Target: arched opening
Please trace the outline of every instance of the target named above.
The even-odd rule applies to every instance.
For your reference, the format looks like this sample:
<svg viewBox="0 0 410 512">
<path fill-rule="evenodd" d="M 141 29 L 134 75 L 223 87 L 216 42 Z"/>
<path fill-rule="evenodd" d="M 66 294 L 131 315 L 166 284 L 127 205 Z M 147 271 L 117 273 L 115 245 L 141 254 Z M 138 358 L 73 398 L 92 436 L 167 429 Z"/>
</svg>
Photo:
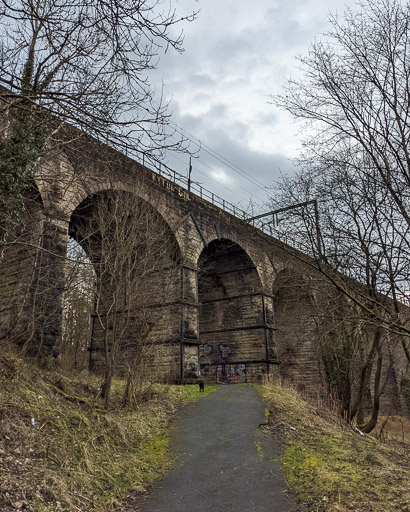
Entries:
<svg viewBox="0 0 410 512">
<path fill-rule="evenodd" d="M 201 345 L 201 374 L 219 383 L 236 383 L 260 381 L 263 375 L 269 372 L 269 348 L 272 337 L 272 328 L 266 314 L 266 297 L 263 292 L 257 269 L 248 255 L 239 245 L 226 239 L 212 241 L 202 252 L 199 259 L 198 293 L 200 306 L 199 322 Z"/>
<path fill-rule="evenodd" d="M 317 331 L 318 310 L 314 306 L 313 295 L 315 288 L 315 284 L 296 271 L 283 270 L 276 278 L 273 291 L 277 333 L 277 348 L 280 361 L 280 373 L 282 378 L 296 386 L 300 391 L 308 393 L 316 393 L 321 379 L 321 361 L 318 353 L 319 349 Z"/>
<path fill-rule="evenodd" d="M 0 337 L 21 347 L 28 353 L 35 355 L 39 352 L 44 340 L 42 335 L 49 325 L 55 323 L 54 308 L 48 307 L 43 276 L 39 275 L 42 263 L 46 267 L 48 276 L 52 273 L 48 264 L 50 257 L 48 253 L 41 253 L 42 239 L 50 225 L 45 220 L 43 200 L 37 187 L 34 183 L 25 193 L 24 198 L 12 199 L 7 207 L 15 210 L 12 217 L 6 209 L 0 213 L 0 300 L 1 306 Z M 53 288 L 52 294 L 55 290 L 55 283 L 47 279 L 47 289 Z"/>
<path fill-rule="evenodd" d="M 89 366 L 89 348 L 91 343 L 92 327 L 92 315 L 94 310 L 96 275 L 93 265 L 82 246 L 70 237 L 68 242 L 66 259 L 64 271 L 64 283 L 62 318 L 62 342 L 61 349 L 62 365 L 67 368 L 84 369 Z"/>
<path fill-rule="evenodd" d="M 129 192 L 109 190 L 99 193 L 84 200 L 72 214 L 68 233 L 85 251 L 95 271 L 94 295 L 89 350 L 90 355 L 89 366 L 91 370 L 105 374 L 108 380 L 117 372 L 127 375 L 169 378 L 176 367 L 169 362 L 179 352 L 180 334 L 179 294 L 180 290 L 180 254 L 178 245 L 169 227 L 157 210 L 144 200 Z"/>
</svg>

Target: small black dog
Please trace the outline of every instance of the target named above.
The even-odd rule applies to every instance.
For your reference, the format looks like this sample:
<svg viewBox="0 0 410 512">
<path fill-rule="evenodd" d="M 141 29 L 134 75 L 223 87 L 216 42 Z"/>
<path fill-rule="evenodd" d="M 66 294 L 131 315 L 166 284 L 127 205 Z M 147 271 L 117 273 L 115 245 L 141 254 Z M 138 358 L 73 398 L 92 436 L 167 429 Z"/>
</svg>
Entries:
<svg viewBox="0 0 410 512">
<path fill-rule="evenodd" d="M 204 384 L 203 380 L 199 380 L 198 383 L 199 387 L 199 391 L 202 392 L 204 392 Z"/>
</svg>

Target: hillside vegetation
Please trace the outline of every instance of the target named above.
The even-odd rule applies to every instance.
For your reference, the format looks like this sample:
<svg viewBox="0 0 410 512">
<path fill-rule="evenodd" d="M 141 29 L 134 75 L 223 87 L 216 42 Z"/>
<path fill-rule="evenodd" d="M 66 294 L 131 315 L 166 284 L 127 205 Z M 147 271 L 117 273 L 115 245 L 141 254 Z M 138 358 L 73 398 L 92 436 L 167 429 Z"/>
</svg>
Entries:
<svg viewBox="0 0 410 512">
<path fill-rule="evenodd" d="M 46 372 L 17 357 L 9 355 L 0 360 L 0 510 L 4 512 L 19 510 L 38 512 L 73 511 L 83 512 L 112 510 L 131 490 L 143 490 L 145 486 L 165 471 L 172 461 L 172 455 L 168 448 L 167 427 L 172 416 L 181 405 L 200 397 L 197 386 L 142 385 L 137 410 L 123 410 L 121 403 L 125 383 L 120 380 L 114 381 L 112 396 L 113 407 L 108 411 L 103 408 L 98 379 L 85 372 L 74 379 L 53 371 Z M 208 392 L 215 388 L 207 387 Z"/>
<path fill-rule="evenodd" d="M 410 511 L 410 422 L 407 417 L 381 418 L 379 428 L 374 432 L 374 436 L 364 435 L 342 421 L 340 417 L 320 403 L 313 405 L 305 400 L 292 388 L 273 383 L 258 387 L 268 405 L 266 427 L 276 437 L 283 441 L 283 453 L 281 459 L 288 484 L 295 491 L 302 502 L 302 510 L 316 511 L 347 512 Z"/>
<path fill-rule="evenodd" d="M 200 397 L 198 386 L 177 386 L 153 384 L 142 385 L 137 408 L 126 410 L 121 405 L 125 383 L 119 379 L 113 383 L 112 408 L 105 411 L 100 394 L 98 378 L 83 371 L 74 378 L 57 371 L 46 371 L 13 355 L 0 358 L 0 511 L 26 510 L 37 512 L 71 511 L 82 512 L 107 512 L 115 509 L 132 490 L 142 491 L 168 468 L 173 461 L 168 434 L 170 420 L 179 407 Z M 299 495 L 302 510 L 311 511 L 351 512 L 410 511 L 410 420 L 403 418 L 381 419 L 379 428 L 372 436 L 362 436 L 321 403 L 313 405 L 305 400 L 292 388 L 273 383 L 257 387 L 267 404 L 265 429 L 283 443 L 282 463 L 288 484 Z M 216 388 L 207 386 L 207 393 Z"/>
</svg>

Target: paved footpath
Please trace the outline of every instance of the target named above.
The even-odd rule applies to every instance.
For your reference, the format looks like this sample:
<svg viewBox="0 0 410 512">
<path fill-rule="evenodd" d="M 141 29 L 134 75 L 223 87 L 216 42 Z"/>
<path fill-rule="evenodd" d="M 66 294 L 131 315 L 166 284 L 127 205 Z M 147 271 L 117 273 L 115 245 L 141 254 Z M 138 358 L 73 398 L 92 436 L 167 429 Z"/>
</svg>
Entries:
<svg viewBox="0 0 410 512">
<path fill-rule="evenodd" d="M 160 480 L 156 482 L 142 509 L 143 512 L 277 512 L 296 511 L 295 501 L 288 495 L 278 459 L 279 451 L 270 435 L 256 430 L 259 424 L 265 421 L 264 406 L 255 390 L 251 387 L 237 386 L 221 386 L 217 390 L 184 409 L 175 423 L 172 434 L 172 446 L 178 457 L 174 467 Z"/>
</svg>

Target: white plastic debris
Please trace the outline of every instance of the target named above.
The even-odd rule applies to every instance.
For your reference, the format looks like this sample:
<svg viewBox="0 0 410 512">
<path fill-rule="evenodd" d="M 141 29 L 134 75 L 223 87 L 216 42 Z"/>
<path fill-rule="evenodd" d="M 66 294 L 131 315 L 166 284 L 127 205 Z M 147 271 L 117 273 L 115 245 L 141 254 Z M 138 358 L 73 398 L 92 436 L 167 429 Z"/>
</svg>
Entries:
<svg viewBox="0 0 410 512">
<path fill-rule="evenodd" d="M 35 426 L 35 418 L 32 417 L 31 420 L 31 426 Z"/>
<path fill-rule="evenodd" d="M 365 436 L 365 434 L 356 427 L 355 429 L 357 433 L 358 432 L 360 435 L 361 436 Z"/>
<path fill-rule="evenodd" d="M 42 395 L 38 395 L 38 399 L 43 399 L 43 396 Z"/>
<path fill-rule="evenodd" d="M 292 426 L 290 426 L 290 428 L 292 431 L 296 431 L 296 428 Z"/>
</svg>

